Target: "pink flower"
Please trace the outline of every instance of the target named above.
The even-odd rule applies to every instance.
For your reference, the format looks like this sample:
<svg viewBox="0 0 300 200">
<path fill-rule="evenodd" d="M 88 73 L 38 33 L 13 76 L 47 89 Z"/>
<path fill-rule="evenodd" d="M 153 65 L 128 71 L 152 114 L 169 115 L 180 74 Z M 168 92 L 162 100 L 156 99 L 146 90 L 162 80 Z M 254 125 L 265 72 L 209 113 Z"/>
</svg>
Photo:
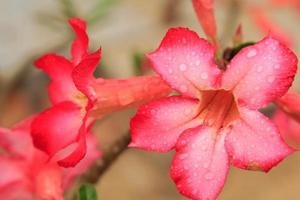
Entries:
<svg viewBox="0 0 300 200">
<path fill-rule="evenodd" d="M 250 16 L 256 25 L 260 30 L 263 34 L 270 34 L 285 45 L 290 46 L 293 44 L 293 40 L 291 36 L 282 28 L 275 23 L 268 17 L 263 9 L 259 7 L 253 7 L 248 11 Z"/>
<path fill-rule="evenodd" d="M 72 58 L 69 62 L 65 57 L 54 54 L 47 54 L 37 60 L 35 65 L 49 75 L 51 82 L 48 88 L 49 96 L 53 106 L 46 110 L 36 117 L 32 125 L 32 134 L 34 145 L 41 150 L 47 153 L 51 158 L 60 154 L 58 164 L 65 167 L 70 167 L 74 166 L 84 157 L 86 149 L 85 135 L 87 134 L 87 127 L 91 126 L 95 118 L 99 118 L 114 111 L 129 107 L 135 106 L 153 99 L 166 95 L 171 89 L 157 76 L 148 76 L 125 79 L 119 79 L 105 80 L 101 78 L 97 79 L 92 75 L 101 57 L 101 51 L 100 49 L 93 53 L 88 54 L 88 39 L 85 22 L 79 19 L 70 19 L 69 22 L 77 36 L 72 45 L 71 52 Z M 67 147 L 69 154 L 65 153 Z"/>
<path fill-rule="evenodd" d="M 37 199 L 35 198 L 46 200 L 63 200 L 63 192 L 73 184 L 75 178 L 89 168 L 100 155 L 96 147 L 96 139 L 90 134 L 87 136 L 87 155 L 76 167 L 67 170 L 64 168 L 58 166 L 56 162 L 48 162 L 48 156 L 43 152 L 37 149 L 33 146 L 30 134 L 30 125 L 32 121 L 32 118 L 28 118 L 10 130 L 2 128 L 0 130 L 0 146 L 4 151 L 4 153 L 0 154 L 0 199 L 11 200 L 15 200 L 19 199 L 26 200 Z"/>
<path fill-rule="evenodd" d="M 277 126 L 280 131 L 280 133 L 285 141 L 285 142 L 298 149 L 300 149 L 300 94 L 298 93 L 293 92 L 289 92 L 276 101 L 276 106 L 277 105 L 279 109 L 276 109 L 275 115 L 273 116 L 273 120 L 274 122 Z"/>
<path fill-rule="evenodd" d="M 286 93 L 292 82 L 297 68 L 297 58 L 294 53 L 271 36 L 267 37 L 253 45 L 243 48 L 229 63 L 224 71 L 220 70 L 215 63 L 215 48 L 191 30 L 184 28 L 173 28 L 168 31 L 159 48 L 148 56 L 152 63 L 154 70 L 180 95 L 167 97 L 142 106 L 131 122 L 132 140 L 130 146 L 152 151 L 165 152 L 175 148 L 176 153 L 171 165 L 171 176 L 175 182 L 179 191 L 184 195 L 194 200 L 215 199 L 220 192 L 225 182 L 230 164 L 243 169 L 268 171 L 287 156 L 292 153 L 293 149 L 287 146 L 282 140 L 274 124 L 257 110 L 267 105 L 274 100 Z"/>
</svg>

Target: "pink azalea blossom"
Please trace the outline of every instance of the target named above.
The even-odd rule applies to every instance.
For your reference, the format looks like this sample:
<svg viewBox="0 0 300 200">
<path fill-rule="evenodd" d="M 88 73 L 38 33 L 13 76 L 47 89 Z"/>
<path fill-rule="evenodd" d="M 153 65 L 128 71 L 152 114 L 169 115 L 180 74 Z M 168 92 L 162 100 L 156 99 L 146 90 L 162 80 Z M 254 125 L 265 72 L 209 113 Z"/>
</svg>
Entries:
<svg viewBox="0 0 300 200">
<path fill-rule="evenodd" d="M 178 92 L 179 96 L 171 96 L 152 102 L 141 107 L 131 122 L 132 140 L 130 146 L 152 151 L 163 152 L 175 149 L 176 153 L 171 166 L 171 176 L 182 194 L 194 200 L 216 199 L 223 187 L 231 164 L 242 169 L 268 171 L 295 150 L 283 143 L 276 127 L 270 119 L 260 113 L 258 109 L 265 106 L 286 93 L 292 82 L 297 69 L 297 58 L 292 51 L 270 35 L 253 45 L 244 48 L 234 56 L 224 70 L 220 70 L 215 63 L 215 48 L 205 40 L 201 38 L 194 32 L 185 28 L 172 28 L 167 33 L 157 50 L 148 55 L 156 72 L 174 89 Z"/>
<path fill-rule="evenodd" d="M 276 105 L 277 105 L 279 109 L 276 109 L 276 111 L 273 117 L 273 121 L 277 126 L 280 131 L 280 133 L 285 141 L 285 142 L 298 149 L 300 149 L 300 94 L 295 92 L 288 92 L 288 93 L 276 101 Z"/>
<path fill-rule="evenodd" d="M 0 155 L 0 199 L 11 200 L 30 200 L 34 199 L 53 200 L 63 200 L 63 192 L 73 184 L 75 178 L 90 167 L 100 155 L 96 147 L 96 139 L 89 133 L 87 137 L 87 154 L 85 158 L 79 162 L 77 166 L 71 169 L 66 170 L 65 168 L 58 166 L 56 162 L 49 162 L 48 156 L 43 152 L 34 147 L 32 141 L 30 134 L 30 125 L 32 121 L 32 118 L 28 118 L 10 130 L 11 129 L 0 128 L 0 147 L 3 151 Z"/>
<path fill-rule="evenodd" d="M 48 87 L 49 96 L 53 106 L 49 108 L 36 117 L 32 124 L 32 134 L 34 145 L 41 150 L 47 153 L 52 158 L 55 156 L 60 158 L 58 164 L 65 167 L 70 167 L 74 166 L 84 157 L 86 150 L 86 141 L 87 127 L 91 126 L 95 118 L 100 118 L 114 111 L 138 105 L 153 99 L 161 97 L 170 92 L 170 88 L 157 76 L 147 76 L 124 79 L 115 79 L 107 80 L 100 78 L 96 79 L 93 75 L 95 69 L 100 60 L 101 54 L 100 49 L 93 53 L 88 54 L 88 39 L 85 22 L 79 19 L 70 19 L 69 22 L 73 29 L 77 37 L 73 42 L 71 50 L 72 59 L 69 60 L 62 56 L 54 54 L 48 54 L 43 56 L 36 61 L 35 65 L 49 75 L 51 82 Z"/>
</svg>

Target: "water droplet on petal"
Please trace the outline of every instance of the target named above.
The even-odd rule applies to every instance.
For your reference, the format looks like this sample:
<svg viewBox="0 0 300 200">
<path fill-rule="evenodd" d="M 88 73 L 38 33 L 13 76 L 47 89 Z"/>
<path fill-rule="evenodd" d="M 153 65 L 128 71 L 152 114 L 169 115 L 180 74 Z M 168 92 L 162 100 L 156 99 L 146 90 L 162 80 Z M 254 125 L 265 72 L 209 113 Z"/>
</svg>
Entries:
<svg viewBox="0 0 300 200">
<path fill-rule="evenodd" d="M 202 72 L 201 75 L 202 80 L 203 79 L 207 79 L 208 77 L 207 73 L 206 72 Z"/>
<path fill-rule="evenodd" d="M 181 64 L 179 67 L 180 70 L 182 71 L 186 71 L 187 67 L 185 64 Z"/>
<path fill-rule="evenodd" d="M 263 71 L 263 67 L 259 66 L 257 69 L 257 72 L 262 72 Z"/>
<path fill-rule="evenodd" d="M 195 66 L 199 66 L 200 65 L 200 61 L 198 59 L 195 64 L 197 65 Z"/>
<path fill-rule="evenodd" d="M 267 79 L 268 82 L 270 83 L 274 82 L 275 78 L 274 76 L 269 76 Z"/>
<path fill-rule="evenodd" d="M 169 74 L 172 74 L 173 73 L 173 69 L 171 68 L 168 69 Z"/>
<path fill-rule="evenodd" d="M 275 69 L 279 69 L 280 68 L 280 64 L 275 64 L 274 67 Z"/>
<path fill-rule="evenodd" d="M 204 177 L 206 180 L 210 180 L 214 178 L 214 174 L 210 172 L 206 173 Z"/>
<path fill-rule="evenodd" d="M 248 58 L 252 58 L 252 57 L 256 56 L 257 52 L 255 49 L 253 49 L 249 51 L 247 55 Z"/>
</svg>

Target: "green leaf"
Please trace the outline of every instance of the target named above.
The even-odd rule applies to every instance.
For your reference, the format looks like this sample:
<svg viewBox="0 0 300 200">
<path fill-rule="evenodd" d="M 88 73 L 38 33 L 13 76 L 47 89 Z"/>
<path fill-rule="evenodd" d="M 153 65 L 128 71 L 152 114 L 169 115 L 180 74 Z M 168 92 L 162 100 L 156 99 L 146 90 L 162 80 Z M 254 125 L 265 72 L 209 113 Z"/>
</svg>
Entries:
<svg viewBox="0 0 300 200">
<path fill-rule="evenodd" d="M 94 186 L 93 185 L 85 184 L 81 186 L 79 190 L 79 200 L 96 200 L 98 199 L 96 190 Z"/>
</svg>

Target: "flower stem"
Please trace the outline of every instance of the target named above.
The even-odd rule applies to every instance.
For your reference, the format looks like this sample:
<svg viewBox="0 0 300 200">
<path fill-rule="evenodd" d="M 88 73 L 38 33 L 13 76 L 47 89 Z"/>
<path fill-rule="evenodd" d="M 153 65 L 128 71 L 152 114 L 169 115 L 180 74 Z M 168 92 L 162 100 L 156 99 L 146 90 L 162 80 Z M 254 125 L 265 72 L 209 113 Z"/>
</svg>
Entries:
<svg viewBox="0 0 300 200">
<path fill-rule="evenodd" d="M 99 179 L 104 173 L 117 159 L 127 148 L 127 147 L 130 142 L 130 135 L 128 131 L 126 134 L 125 134 L 106 149 L 103 150 L 101 159 L 94 164 L 87 172 L 80 177 L 80 182 L 85 182 L 94 184 L 97 183 Z"/>
</svg>

